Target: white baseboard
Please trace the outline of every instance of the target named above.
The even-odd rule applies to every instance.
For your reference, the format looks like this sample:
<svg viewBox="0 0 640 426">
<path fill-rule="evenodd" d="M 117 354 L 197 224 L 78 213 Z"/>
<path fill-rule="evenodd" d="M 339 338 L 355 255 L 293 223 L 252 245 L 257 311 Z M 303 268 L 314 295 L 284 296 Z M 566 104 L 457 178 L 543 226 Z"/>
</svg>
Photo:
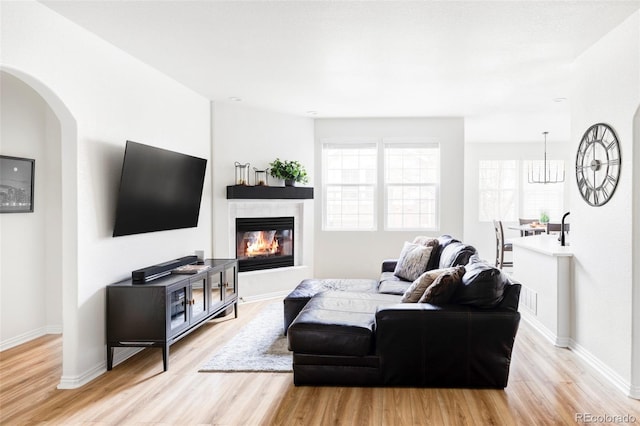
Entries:
<svg viewBox="0 0 640 426">
<path fill-rule="evenodd" d="M 640 386 L 630 386 L 629 398 L 630 397 L 634 399 L 640 399 Z"/>
<path fill-rule="evenodd" d="M 14 347 L 25 343 L 48 334 L 62 334 L 62 326 L 58 325 L 49 325 L 21 334 L 0 342 L 0 352 Z"/>
<path fill-rule="evenodd" d="M 106 366 L 102 364 L 92 368 L 84 373 L 80 375 L 74 376 L 69 376 L 63 375 L 57 387 L 59 389 L 73 389 L 78 388 L 88 383 L 96 378 L 102 374 L 106 371 Z"/>
<path fill-rule="evenodd" d="M 628 396 L 637 399 L 639 396 L 633 396 L 634 392 L 632 390 L 631 384 L 616 372 L 585 348 L 572 339 L 571 339 L 569 348 L 580 358 L 600 374 L 610 383 Z"/>
<path fill-rule="evenodd" d="M 568 348 L 612 385 L 629 397 L 636 399 L 640 399 L 640 387 L 633 386 L 622 377 L 585 348 L 570 338 L 559 338 L 548 329 L 534 317 L 523 312 L 521 312 L 523 319 L 536 331 L 556 346 Z"/>
<path fill-rule="evenodd" d="M 540 334 L 548 340 L 554 345 L 560 347 L 567 348 L 569 347 L 570 339 L 568 338 L 561 338 L 556 335 L 552 332 L 545 326 L 536 318 L 525 311 L 521 311 L 521 317 Z"/>
<path fill-rule="evenodd" d="M 88 383 L 106 372 L 107 372 L 106 361 L 82 374 L 77 376 L 62 376 L 59 384 L 56 388 L 60 389 L 73 389 L 78 388 Z M 130 347 L 114 348 L 115 350 L 113 362 L 114 367 L 123 362 L 137 353 L 146 348 Z"/>
<path fill-rule="evenodd" d="M 280 291 L 262 294 L 257 295 L 247 296 L 241 297 L 239 301 L 243 303 L 248 303 L 258 301 L 266 300 L 270 299 L 283 298 L 288 294 L 289 294 L 290 290 Z"/>
<path fill-rule="evenodd" d="M 62 326 L 63 325 L 49 325 L 45 327 L 46 331 L 46 334 L 62 334 L 63 331 Z"/>
</svg>

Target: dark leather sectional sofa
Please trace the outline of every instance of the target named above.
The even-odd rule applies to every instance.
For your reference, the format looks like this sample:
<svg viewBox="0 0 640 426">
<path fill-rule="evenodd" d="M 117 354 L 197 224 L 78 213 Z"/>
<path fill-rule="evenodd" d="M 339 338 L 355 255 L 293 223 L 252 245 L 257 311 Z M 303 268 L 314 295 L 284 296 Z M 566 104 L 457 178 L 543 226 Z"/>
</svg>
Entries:
<svg viewBox="0 0 640 426">
<path fill-rule="evenodd" d="M 441 236 L 432 252 L 427 269 L 435 269 L 463 265 L 466 271 L 450 302 L 444 305 L 424 303 L 401 303 L 402 296 L 411 283 L 394 276 L 395 261 L 383 261 L 381 280 L 305 280 L 284 300 L 285 330 L 288 334 L 289 347 L 293 352 L 294 384 L 299 385 L 395 386 L 436 387 L 503 388 L 507 386 L 512 350 L 520 319 L 518 303 L 521 286 L 501 271 L 481 260 L 473 248 L 449 236 Z"/>
</svg>

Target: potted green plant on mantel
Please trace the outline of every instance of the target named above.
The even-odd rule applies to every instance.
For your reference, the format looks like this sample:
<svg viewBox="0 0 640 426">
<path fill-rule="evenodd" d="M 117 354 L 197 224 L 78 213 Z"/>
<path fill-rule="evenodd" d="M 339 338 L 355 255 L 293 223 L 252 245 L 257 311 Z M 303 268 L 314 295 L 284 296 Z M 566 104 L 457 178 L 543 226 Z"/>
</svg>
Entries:
<svg viewBox="0 0 640 426">
<path fill-rule="evenodd" d="M 278 158 L 270 163 L 270 173 L 272 177 L 284 180 L 286 186 L 295 186 L 296 182 L 304 183 L 308 182 L 308 175 L 303 165 L 299 162 L 295 160 L 291 161 L 287 160 L 283 161 Z"/>
</svg>

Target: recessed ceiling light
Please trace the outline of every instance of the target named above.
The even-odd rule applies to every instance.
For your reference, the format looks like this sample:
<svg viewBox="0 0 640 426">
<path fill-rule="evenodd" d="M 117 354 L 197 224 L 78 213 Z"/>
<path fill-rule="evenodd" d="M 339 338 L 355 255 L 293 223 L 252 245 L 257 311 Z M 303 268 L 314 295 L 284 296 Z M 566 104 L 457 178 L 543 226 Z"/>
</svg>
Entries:
<svg viewBox="0 0 640 426">
<path fill-rule="evenodd" d="M 242 100 L 242 98 L 238 97 L 229 97 L 228 99 L 234 102 L 241 102 Z"/>
<path fill-rule="evenodd" d="M 319 112 L 312 110 L 310 110 L 306 112 L 309 115 L 317 115 L 318 113 Z"/>
<path fill-rule="evenodd" d="M 560 103 L 565 101 L 568 99 L 565 97 L 555 97 L 557 98 L 553 98 L 553 102 Z"/>
</svg>

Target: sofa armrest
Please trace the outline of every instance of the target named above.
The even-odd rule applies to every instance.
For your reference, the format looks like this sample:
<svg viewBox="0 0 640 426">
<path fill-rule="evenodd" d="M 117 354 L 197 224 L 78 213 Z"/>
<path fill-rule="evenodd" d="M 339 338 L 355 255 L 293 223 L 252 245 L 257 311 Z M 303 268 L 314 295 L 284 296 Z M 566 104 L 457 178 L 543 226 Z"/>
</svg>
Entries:
<svg viewBox="0 0 640 426">
<path fill-rule="evenodd" d="M 504 388 L 507 384 L 512 350 L 520 319 L 520 313 L 501 310 L 481 310 L 461 305 L 436 306 L 423 303 L 406 303 L 380 307 L 376 314 L 376 352 L 379 357 L 384 374 L 383 381 L 391 385 L 397 384 L 421 386 Z"/>
<path fill-rule="evenodd" d="M 394 272 L 397 264 L 398 259 L 386 259 L 382 261 L 381 271 L 382 273 L 387 272 Z"/>
</svg>

